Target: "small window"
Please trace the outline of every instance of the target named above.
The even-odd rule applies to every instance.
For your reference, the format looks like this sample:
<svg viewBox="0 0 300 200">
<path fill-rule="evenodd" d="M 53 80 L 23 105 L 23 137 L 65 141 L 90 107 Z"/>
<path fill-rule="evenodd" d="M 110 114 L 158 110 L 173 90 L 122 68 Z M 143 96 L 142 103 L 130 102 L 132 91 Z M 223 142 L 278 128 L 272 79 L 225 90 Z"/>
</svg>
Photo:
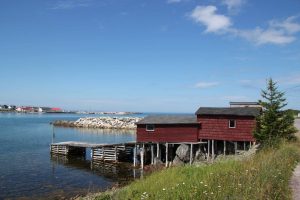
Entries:
<svg viewBox="0 0 300 200">
<path fill-rule="evenodd" d="M 229 128 L 236 128 L 236 120 L 229 120 Z"/>
<path fill-rule="evenodd" d="M 152 124 L 147 124 L 146 127 L 146 131 L 154 131 L 155 130 L 155 126 Z"/>
</svg>

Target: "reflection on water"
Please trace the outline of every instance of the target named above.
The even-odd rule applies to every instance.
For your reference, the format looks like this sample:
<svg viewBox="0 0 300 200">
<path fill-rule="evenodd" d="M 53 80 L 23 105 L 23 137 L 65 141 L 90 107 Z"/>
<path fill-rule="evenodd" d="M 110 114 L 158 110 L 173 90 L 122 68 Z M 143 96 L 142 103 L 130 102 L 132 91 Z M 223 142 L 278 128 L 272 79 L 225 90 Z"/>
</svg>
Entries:
<svg viewBox="0 0 300 200">
<path fill-rule="evenodd" d="M 109 162 L 93 161 L 87 160 L 83 157 L 69 156 L 53 154 L 52 156 L 51 154 L 51 161 L 53 164 L 54 171 L 57 165 L 61 165 L 65 166 L 69 168 L 73 168 L 83 170 L 90 173 L 106 178 L 112 181 L 117 185 L 124 185 L 133 180 L 140 177 L 141 170 L 139 169 L 135 169 L 132 167 L 132 163 L 117 163 Z"/>
</svg>

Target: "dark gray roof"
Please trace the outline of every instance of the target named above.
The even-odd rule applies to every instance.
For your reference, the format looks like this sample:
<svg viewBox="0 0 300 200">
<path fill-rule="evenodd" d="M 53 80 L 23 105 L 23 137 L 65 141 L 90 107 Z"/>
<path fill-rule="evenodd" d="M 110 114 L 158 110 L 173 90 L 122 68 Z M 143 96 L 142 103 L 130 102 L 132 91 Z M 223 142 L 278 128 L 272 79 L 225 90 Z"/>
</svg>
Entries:
<svg viewBox="0 0 300 200">
<path fill-rule="evenodd" d="M 150 115 L 152 116 L 148 116 L 136 123 L 137 124 L 197 124 L 197 117 L 194 115 Z"/>
<path fill-rule="evenodd" d="M 242 116 L 257 116 L 260 114 L 261 108 L 253 107 L 235 107 L 227 108 L 229 107 L 224 108 L 208 107 L 200 107 L 196 112 L 195 114 L 198 115 L 223 115 Z"/>
</svg>

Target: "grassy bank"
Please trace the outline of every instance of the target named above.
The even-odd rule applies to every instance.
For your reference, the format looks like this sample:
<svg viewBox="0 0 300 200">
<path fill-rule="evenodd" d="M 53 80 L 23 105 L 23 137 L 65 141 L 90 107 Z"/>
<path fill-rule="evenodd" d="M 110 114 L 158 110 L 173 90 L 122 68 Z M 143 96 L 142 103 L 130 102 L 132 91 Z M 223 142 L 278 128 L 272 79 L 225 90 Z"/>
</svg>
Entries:
<svg viewBox="0 0 300 200">
<path fill-rule="evenodd" d="M 154 173 L 146 178 L 132 183 L 128 186 L 118 190 L 103 193 L 95 199 L 291 199 L 291 192 L 288 185 L 293 170 L 295 166 L 300 159 L 299 152 L 299 147 L 295 144 L 284 144 L 277 150 L 269 149 L 261 151 L 252 158 L 242 161 L 225 161 L 208 166 L 203 166 L 199 167 L 195 166 L 176 167 Z"/>
</svg>

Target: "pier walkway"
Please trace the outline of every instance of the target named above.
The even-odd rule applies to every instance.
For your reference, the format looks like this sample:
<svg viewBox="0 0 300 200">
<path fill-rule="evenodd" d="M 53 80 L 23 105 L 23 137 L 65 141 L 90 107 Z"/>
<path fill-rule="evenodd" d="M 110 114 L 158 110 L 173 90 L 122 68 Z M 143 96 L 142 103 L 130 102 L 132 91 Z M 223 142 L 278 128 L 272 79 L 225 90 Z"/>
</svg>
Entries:
<svg viewBox="0 0 300 200">
<path fill-rule="evenodd" d="M 51 154 L 70 155 L 78 155 L 85 156 L 87 148 L 91 148 L 91 155 L 92 161 L 111 161 L 115 162 L 127 160 L 132 160 L 133 156 L 133 151 L 136 146 L 136 142 L 131 142 L 111 144 L 99 144 L 80 142 L 70 141 L 65 142 L 53 143 L 50 146 L 50 150 Z"/>
</svg>

